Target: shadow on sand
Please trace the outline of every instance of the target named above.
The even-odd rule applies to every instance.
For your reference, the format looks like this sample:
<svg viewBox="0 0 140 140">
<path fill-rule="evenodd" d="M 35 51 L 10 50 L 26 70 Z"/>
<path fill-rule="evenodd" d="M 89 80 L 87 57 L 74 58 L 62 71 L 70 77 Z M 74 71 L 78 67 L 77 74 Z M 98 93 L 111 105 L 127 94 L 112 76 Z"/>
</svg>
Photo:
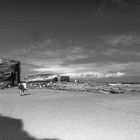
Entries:
<svg viewBox="0 0 140 140">
<path fill-rule="evenodd" d="M 58 140 L 60 139 L 51 138 L 53 139 L 49 138 L 51 139 L 47 138 L 43 139 L 38 139 L 31 136 L 25 131 L 23 129 L 22 120 L 13 118 L 0 115 L 0 140 Z"/>
</svg>

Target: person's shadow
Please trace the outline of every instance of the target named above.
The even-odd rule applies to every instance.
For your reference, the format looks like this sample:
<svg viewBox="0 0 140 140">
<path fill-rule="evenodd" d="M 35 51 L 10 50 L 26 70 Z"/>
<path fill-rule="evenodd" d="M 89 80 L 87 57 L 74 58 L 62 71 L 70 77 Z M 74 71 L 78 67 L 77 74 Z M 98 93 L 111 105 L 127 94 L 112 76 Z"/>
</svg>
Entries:
<svg viewBox="0 0 140 140">
<path fill-rule="evenodd" d="M 0 115 L 0 140 L 59 140 L 56 138 L 52 138 L 38 139 L 29 135 L 28 132 L 24 131 L 23 128 L 22 120 L 13 118 Z"/>
</svg>

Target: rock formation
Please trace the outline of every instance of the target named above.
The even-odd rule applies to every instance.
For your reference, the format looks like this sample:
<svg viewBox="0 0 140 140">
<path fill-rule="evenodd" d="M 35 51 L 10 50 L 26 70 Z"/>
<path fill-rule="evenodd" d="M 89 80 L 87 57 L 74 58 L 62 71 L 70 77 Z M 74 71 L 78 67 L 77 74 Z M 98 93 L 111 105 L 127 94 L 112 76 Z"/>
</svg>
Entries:
<svg viewBox="0 0 140 140">
<path fill-rule="evenodd" d="M 20 68 L 20 62 L 16 60 L 10 60 L 1 58 L 0 61 L 0 87 L 4 86 L 3 87 L 10 85 L 11 86 L 17 86 L 20 81 L 20 71 L 21 73 Z"/>
</svg>

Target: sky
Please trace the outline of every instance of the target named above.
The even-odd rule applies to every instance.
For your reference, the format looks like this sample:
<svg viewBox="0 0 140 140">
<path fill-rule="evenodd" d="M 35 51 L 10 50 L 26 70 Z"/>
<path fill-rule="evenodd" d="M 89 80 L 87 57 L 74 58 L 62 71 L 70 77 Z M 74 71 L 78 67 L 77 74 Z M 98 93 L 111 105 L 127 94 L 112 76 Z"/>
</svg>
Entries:
<svg viewBox="0 0 140 140">
<path fill-rule="evenodd" d="M 32 0 L 28 1 L 18 0 L 13 0 L 9 1 L 0 2 L 0 58 L 15 59 L 21 61 L 21 66 L 22 76 L 25 76 L 42 73 L 57 73 L 73 75 L 90 75 L 97 78 L 106 77 L 104 78 L 113 77 L 133 76 L 137 77 L 140 76 L 140 10 L 140 0 L 98 0 L 90 1 L 70 0 L 72 1 L 64 0 Z"/>
</svg>

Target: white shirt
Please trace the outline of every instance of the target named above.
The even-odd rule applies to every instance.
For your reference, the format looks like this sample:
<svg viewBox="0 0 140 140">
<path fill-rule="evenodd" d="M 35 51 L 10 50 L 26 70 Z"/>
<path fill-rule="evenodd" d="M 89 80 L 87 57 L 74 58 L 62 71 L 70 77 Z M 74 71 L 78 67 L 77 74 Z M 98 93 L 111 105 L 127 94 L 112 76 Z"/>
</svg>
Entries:
<svg viewBox="0 0 140 140">
<path fill-rule="evenodd" d="M 26 89 L 27 87 L 27 83 L 23 83 L 24 88 Z"/>
</svg>

